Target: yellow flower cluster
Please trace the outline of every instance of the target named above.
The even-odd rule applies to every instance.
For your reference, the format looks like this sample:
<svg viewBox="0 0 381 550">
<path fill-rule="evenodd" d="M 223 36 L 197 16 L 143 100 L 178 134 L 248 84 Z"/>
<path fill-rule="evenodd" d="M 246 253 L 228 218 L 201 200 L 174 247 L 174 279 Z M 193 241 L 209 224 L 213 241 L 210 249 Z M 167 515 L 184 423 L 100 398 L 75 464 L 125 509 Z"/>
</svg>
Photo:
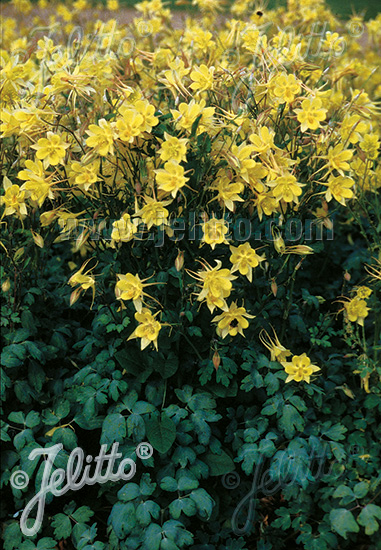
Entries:
<svg viewBox="0 0 381 550">
<path fill-rule="evenodd" d="M 137 5 L 137 15 L 128 26 L 118 23 L 117 17 L 105 21 L 100 7 L 94 20 L 85 21 L 84 33 L 75 33 L 89 4 L 86 0 L 56 5 L 50 12 L 46 0 L 38 0 L 39 12 L 32 17 L 37 36 L 31 30 L 31 18 L 22 17 L 34 8 L 29 0 L 14 0 L 4 23 L 0 74 L 2 97 L 0 132 L 4 144 L 2 218 L 12 216 L 24 223 L 28 217 L 36 233 L 56 223 L 66 235 L 70 230 L 69 221 L 87 218 L 112 220 L 111 244 L 100 240 L 103 247 L 132 247 L 141 224 L 148 230 L 164 227 L 167 237 L 174 238 L 170 221 L 192 208 L 198 212 L 207 208 L 202 225 L 202 243 L 216 253 L 230 245 L 230 270 L 218 258 L 214 267 L 202 260 L 203 269 L 194 274 L 201 287 L 196 300 L 206 303 L 211 313 L 218 307 L 222 312 L 213 319 L 222 338 L 242 334 L 252 316 L 235 301 L 227 304 L 237 272 L 252 283 L 253 271 L 266 259 L 247 243 L 231 246 L 225 214 L 242 214 L 259 224 L 266 217 L 284 221 L 287 216 L 324 208 L 326 218 L 330 207 L 347 207 L 365 193 L 376 196 L 381 185 L 381 170 L 379 162 L 381 76 L 375 47 L 381 41 L 381 17 L 367 23 L 367 41 L 361 45 L 320 1 L 289 0 L 288 9 L 252 13 L 248 0 L 236 0 L 225 18 L 216 17 L 223 4 L 217 0 L 193 0 L 203 15 L 199 21 L 189 16 L 181 30 L 171 23 L 172 15 L 161 0 L 147 0 Z M 117 274 L 116 297 L 121 303 L 132 299 L 139 326 L 132 335 L 141 339 L 142 349 L 152 341 L 156 347 L 161 324 L 143 303 L 145 284 L 136 273 Z M 72 303 L 90 287 L 95 295 L 95 278 L 83 265 L 68 281 L 75 288 Z M 369 309 L 361 296 L 344 305 L 349 319 L 361 324 Z M 306 380 L 314 369 L 303 356 L 294 361 L 288 376 Z M 314 24 L 324 20 L 332 28 L 314 45 Z M 280 253 L 311 253 L 308 246 L 281 248 Z M 118 0 L 107 0 L 107 15 L 119 9 Z M 85 231 L 76 247 L 85 247 L 87 235 Z"/>
</svg>

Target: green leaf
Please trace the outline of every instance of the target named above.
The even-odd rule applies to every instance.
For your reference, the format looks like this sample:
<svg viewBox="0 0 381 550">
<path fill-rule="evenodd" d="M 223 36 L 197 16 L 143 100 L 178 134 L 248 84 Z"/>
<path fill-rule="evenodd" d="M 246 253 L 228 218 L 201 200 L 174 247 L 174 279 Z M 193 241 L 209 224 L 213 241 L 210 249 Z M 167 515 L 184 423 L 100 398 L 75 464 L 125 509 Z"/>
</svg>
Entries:
<svg viewBox="0 0 381 550">
<path fill-rule="evenodd" d="M 119 490 L 117 495 L 119 500 L 123 502 L 127 502 L 133 500 L 138 497 L 140 496 L 140 490 L 139 486 L 135 483 L 128 483 L 125 485 Z"/>
<path fill-rule="evenodd" d="M 169 492 L 173 492 L 177 491 L 178 487 L 177 481 L 173 478 L 169 476 L 165 476 L 161 481 L 160 484 L 160 488 L 164 490 Z"/>
<path fill-rule="evenodd" d="M 347 539 L 347 533 L 355 533 L 359 532 L 359 527 L 357 523 L 354 518 L 353 513 L 346 509 L 340 508 L 331 510 L 329 516 L 331 524 L 332 529 L 345 539 Z"/>
<path fill-rule="evenodd" d="M 366 535 L 373 535 L 379 529 L 379 525 L 376 519 L 381 520 L 381 507 L 373 504 L 369 504 L 363 508 L 360 513 L 356 521 L 361 525 L 365 527 L 365 531 Z"/>
<path fill-rule="evenodd" d="M 176 425 L 167 415 L 163 413 L 160 420 L 156 418 L 146 421 L 146 432 L 148 440 L 155 450 L 162 454 L 168 452 L 175 440 L 176 436 Z"/>
<path fill-rule="evenodd" d="M 365 497 L 369 490 L 370 485 L 368 481 L 363 481 L 356 484 L 353 489 L 353 492 L 356 498 L 360 499 Z"/>
<path fill-rule="evenodd" d="M 119 413 L 114 413 L 108 415 L 103 422 L 102 428 L 102 432 L 100 440 L 100 444 L 107 444 L 108 448 L 115 442 L 122 442 L 126 436 L 126 422 L 124 417 Z"/>
<path fill-rule="evenodd" d="M 70 537 L 72 529 L 72 527 L 70 519 L 67 515 L 62 513 L 59 513 L 54 516 L 51 524 L 54 530 L 54 535 L 57 540 L 66 539 Z"/>
<path fill-rule="evenodd" d="M 19 522 L 12 522 L 6 526 L 3 532 L 4 550 L 11 550 L 15 549 L 17 550 L 20 548 L 22 539 L 22 534 L 20 529 Z"/>
<path fill-rule="evenodd" d="M 209 468 L 209 472 L 210 476 L 220 476 L 230 472 L 234 470 L 235 466 L 233 461 L 229 455 L 225 451 L 221 451 L 221 454 L 216 454 L 209 452 L 202 457 L 202 460 L 207 464 Z"/>
<path fill-rule="evenodd" d="M 294 406 L 290 404 L 286 404 L 283 408 L 282 415 L 278 422 L 279 423 L 279 427 L 285 434 L 286 438 L 291 439 L 297 431 L 302 432 L 304 428 L 304 421 L 302 417 Z"/>
<path fill-rule="evenodd" d="M 74 513 L 71 514 L 71 516 L 76 522 L 81 523 L 86 523 L 93 517 L 94 513 L 93 509 L 92 511 L 88 506 L 81 506 L 81 507 L 77 509 Z"/>
</svg>

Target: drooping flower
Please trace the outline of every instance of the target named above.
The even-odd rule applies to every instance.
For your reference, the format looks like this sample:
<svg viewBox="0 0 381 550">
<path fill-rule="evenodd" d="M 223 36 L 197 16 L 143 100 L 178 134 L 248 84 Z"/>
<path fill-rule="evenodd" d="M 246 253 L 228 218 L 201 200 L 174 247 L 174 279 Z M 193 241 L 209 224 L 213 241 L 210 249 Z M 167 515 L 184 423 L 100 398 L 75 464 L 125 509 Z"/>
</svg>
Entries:
<svg viewBox="0 0 381 550">
<path fill-rule="evenodd" d="M 270 352 L 270 361 L 277 361 L 281 363 L 286 360 L 288 356 L 292 355 L 291 351 L 283 346 L 280 342 L 278 336 L 273 328 L 273 332 L 274 336 L 272 338 L 263 328 L 259 335 L 259 338 L 262 343 Z"/>
<path fill-rule="evenodd" d="M 151 342 L 158 352 L 158 336 L 160 331 L 162 327 L 161 323 L 154 318 L 161 312 L 157 311 L 153 316 L 148 308 L 142 308 L 140 312 L 135 312 L 135 318 L 139 323 L 138 327 L 134 331 L 127 340 L 130 340 L 136 338 L 141 338 L 141 350 L 144 350 Z"/>
<path fill-rule="evenodd" d="M 350 322 L 357 322 L 359 325 L 364 326 L 364 320 L 368 315 L 369 308 L 366 305 L 366 301 L 356 296 L 356 297 L 348 301 L 344 302 L 344 308 L 347 316 Z"/>
<path fill-rule="evenodd" d="M 156 283 L 151 283 L 143 284 L 147 279 L 141 280 L 138 274 L 134 275 L 130 273 L 124 274 L 117 274 L 118 280 L 116 284 L 115 291 L 116 296 L 118 300 L 127 301 L 132 299 L 136 311 L 140 313 L 142 310 L 143 300 L 143 296 L 150 296 L 144 292 L 144 288 L 151 285 Z"/>
<path fill-rule="evenodd" d="M 73 305 L 79 298 L 82 291 L 86 292 L 91 287 L 93 295 L 91 306 L 92 307 L 94 301 L 95 295 L 95 280 L 94 276 L 90 274 L 94 267 L 84 272 L 86 265 L 92 260 L 90 259 L 85 262 L 77 272 L 72 275 L 68 281 L 68 284 L 73 287 L 80 287 L 73 291 L 70 300 L 70 305 Z"/>
<path fill-rule="evenodd" d="M 286 372 L 288 376 L 285 382 L 287 383 L 293 380 L 297 382 L 306 381 L 304 382 L 310 383 L 310 378 L 313 373 L 322 370 L 316 366 L 311 364 L 310 358 L 304 353 L 299 356 L 293 355 L 291 362 L 287 362 L 281 361 L 282 366 L 284 367 Z"/>
<path fill-rule="evenodd" d="M 204 262 L 204 270 L 194 273 L 190 272 L 191 275 L 202 283 L 202 289 L 197 298 L 198 301 L 202 301 L 206 299 L 208 307 L 212 314 L 216 307 L 223 309 L 227 309 L 227 305 L 225 300 L 230 294 L 232 287 L 231 281 L 237 278 L 237 277 L 231 274 L 230 270 L 225 268 L 221 269 L 222 262 L 220 260 L 216 260 L 216 267 L 212 268 L 208 263 Z"/>
<path fill-rule="evenodd" d="M 5 191 L 4 195 L 0 197 L 0 205 L 5 205 L 5 210 L 3 214 L 5 216 L 11 215 L 15 213 L 20 216 L 27 216 L 27 208 L 25 202 L 25 191 L 21 190 L 19 186 L 11 182 L 7 176 L 4 176 L 3 181 L 3 186 Z"/>
</svg>

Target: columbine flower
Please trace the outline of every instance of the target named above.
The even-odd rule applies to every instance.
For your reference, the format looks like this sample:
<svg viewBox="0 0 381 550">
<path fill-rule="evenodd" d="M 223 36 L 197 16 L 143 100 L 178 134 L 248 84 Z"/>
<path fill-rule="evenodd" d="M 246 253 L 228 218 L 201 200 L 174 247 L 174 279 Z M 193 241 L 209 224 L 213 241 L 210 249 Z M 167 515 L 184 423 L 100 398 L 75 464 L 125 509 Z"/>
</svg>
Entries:
<svg viewBox="0 0 381 550">
<path fill-rule="evenodd" d="M 308 129 L 315 130 L 320 127 L 320 122 L 326 119 L 327 108 L 322 108 L 322 102 L 320 98 L 309 98 L 302 101 L 301 109 L 294 109 L 297 114 L 297 119 L 301 124 L 301 131 L 304 132 Z"/>
<path fill-rule="evenodd" d="M 225 235 L 228 233 L 229 229 L 224 219 L 219 220 L 213 217 L 202 225 L 203 233 L 202 241 L 210 245 L 214 251 L 216 244 L 227 243 Z"/>
<path fill-rule="evenodd" d="M 216 260 L 216 267 L 212 268 L 209 264 L 204 264 L 204 270 L 196 273 L 189 272 L 193 277 L 199 280 L 203 283 L 203 288 L 197 298 L 198 301 L 202 301 L 206 299 L 208 307 L 212 314 L 216 306 L 222 309 L 227 309 L 227 305 L 225 300 L 230 294 L 232 287 L 231 281 L 237 278 L 231 274 L 230 270 L 226 269 L 221 269 L 222 262 L 220 260 Z"/>
<path fill-rule="evenodd" d="M 60 135 L 54 134 L 53 132 L 49 131 L 46 138 L 42 138 L 38 140 L 37 144 L 32 145 L 31 148 L 37 150 L 36 156 L 38 159 L 43 160 L 43 165 L 45 169 L 50 165 L 55 166 L 62 162 L 64 158 L 66 153 L 66 149 L 70 146 L 70 144 L 63 142 Z"/>
<path fill-rule="evenodd" d="M 116 139 L 116 133 L 114 128 L 114 124 L 108 122 L 104 119 L 100 119 L 97 125 L 91 123 L 86 131 L 89 136 L 86 141 L 87 146 L 94 148 L 100 156 L 107 156 L 109 153 L 113 155 L 114 153 L 114 139 Z"/>
<path fill-rule="evenodd" d="M 293 356 L 291 362 L 285 362 L 281 361 L 282 366 L 284 367 L 286 372 L 288 376 L 285 382 L 287 383 L 293 380 L 297 382 L 304 381 L 310 384 L 310 377 L 312 373 L 320 370 L 320 368 L 316 366 L 311 364 L 311 361 L 304 352 L 301 356 Z"/>
<path fill-rule="evenodd" d="M 329 203 L 332 199 L 332 196 L 336 200 L 341 204 L 345 206 L 345 199 L 351 199 L 354 195 L 352 188 L 355 182 L 351 177 L 339 176 L 335 177 L 331 176 L 328 182 L 322 184 L 328 187 L 325 193 L 325 198 Z"/>
<path fill-rule="evenodd" d="M 256 317 L 247 313 L 245 308 L 236 306 L 238 305 L 234 301 L 230 306 L 228 310 L 223 312 L 222 314 L 215 317 L 212 321 L 219 323 L 216 330 L 218 335 L 224 338 L 229 334 L 231 336 L 235 336 L 239 333 L 244 337 L 243 330 L 250 326 L 246 318 L 252 319 Z"/>
<path fill-rule="evenodd" d="M 113 229 L 111 234 L 111 238 L 113 243 L 118 242 L 127 242 L 131 241 L 134 237 L 134 235 L 137 231 L 137 221 L 132 222 L 129 214 L 125 213 L 120 220 L 115 221 L 112 225 Z"/>
<path fill-rule="evenodd" d="M 138 327 L 134 331 L 127 340 L 130 340 L 136 338 L 141 338 L 141 350 L 144 350 L 152 342 L 158 352 L 158 337 L 162 324 L 154 318 L 160 313 L 158 312 L 153 316 L 148 308 L 144 308 L 139 312 L 135 313 L 135 318 L 139 323 Z"/>
<path fill-rule="evenodd" d="M 170 160 L 164 164 L 164 169 L 155 170 L 156 176 L 156 181 L 159 189 L 167 193 L 171 193 L 172 197 L 176 197 L 177 192 L 184 186 L 189 179 L 184 176 L 184 168 L 174 160 Z"/>
<path fill-rule="evenodd" d="M 95 278 L 89 274 L 94 268 L 94 267 L 83 273 L 85 268 L 91 259 L 88 259 L 82 266 L 79 271 L 78 271 L 71 276 L 68 282 L 71 287 L 79 286 L 79 288 L 75 289 L 71 295 L 70 300 L 70 305 L 73 305 L 79 298 L 82 291 L 86 292 L 90 288 L 92 289 L 93 295 L 91 306 L 91 309 L 94 302 L 95 294 Z"/>
<path fill-rule="evenodd" d="M 357 322 L 359 325 L 364 326 L 364 320 L 368 315 L 369 308 L 365 306 L 367 301 L 360 299 L 356 296 L 356 297 L 344 303 L 344 308 L 346 312 L 348 318 L 350 322 Z"/>
<path fill-rule="evenodd" d="M 27 216 L 27 209 L 25 203 L 25 191 L 21 190 L 19 186 L 12 183 L 7 176 L 4 176 L 3 182 L 3 186 L 5 191 L 4 195 L 0 197 L 0 205 L 5 205 L 5 210 L 3 215 L 6 216 L 11 215 L 15 213 L 22 216 Z"/>
<path fill-rule="evenodd" d="M 188 139 L 184 138 L 180 139 L 176 137 L 170 135 L 166 132 L 164 132 L 164 136 L 165 140 L 162 145 L 158 152 L 160 155 L 161 160 L 165 162 L 169 160 L 173 160 L 179 163 L 186 160 L 186 155 Z"/>
<path fill-rule="evenodd" d="M 366 299 L 371 295 L 372 291 L 371 289 L 366 286 L 361 286 L 356 289 L 356 297 L 360 299 Z"/>
<path fill-rule="evenodd" d="M 268 185 L 273 188 L 272 192 L 275 199 L 279 201 L 282 200 L 287 203 L 295 202 L 297 205 L 299 201 L 298 198 L 302 193 L 302 187 L 306 185 L 298 182 L 295 177 L 289 174 L 284 176 L 277 177 L 273 183 L 269 183 Z"/>
<path fill-rule="evenodd" d="M 143 300 L 143 295 L 148 296 L 143 290 L 145 286 L 146 287 L 156 283 L 143 284 L 147 279 L 140 280 L 138 273 L 135 277 L 132 273 L 128 273 L 125 275 L 117 274 L 119 281 L 116 283 L 115 292 L 117 299 L 125 301 L 128 300 L 133 300 L 133 303 L 138 313 L 142 311 Z"/>
<path fill-rule="evenodd" d="M 353 150 L 343 150 L 343 144 L 339 144 L 334 147 L 330 147 L 327 154 L 324 158 L 328 159 L 327 165 L 331 171 L 335 169 L 344 177 L 344 171 L 348 171 L 350 169 L 350 165 L 347 161 L 351 160 L 353 155 Z"/>
<path fill-rule="evenodd" d="M 173 200 L 161 201 L 157 201 L 153 198 L 144 195 L 144 199 L 146 203 L 141 209 L 136 211 L 135 216 L 140 216 L 143 222 L 147 225 L 148 231 L 153 225 L 158 226 L 166 225 L 168 220 L 169 212 L 165 207 L 170 204 Z"/>
<path fill-rule="evenodd" d="M 260 340 L 265 347 L 270 351 L 270 361 L 277 361 L 281 363 L 286 360 L 288 356 L 292 355 L 291 351 L 283 346 L 280 342 L 278 337 L 274 329 L 273 330 L 274 335 L 273 339 L 263 328 L 259 335 Z"/>
<path fill-rule="evenodd" d="M 252 269 L 258 266 L 260 262 L 265 261 L 265 256 L 259 256 L 256 252 L 250 245 L 247 241 L 246 243 L 239 245 L 238 247 L 230 246 L 230 250 L 232 254 L 230 257 L 230 261 L 233 265 L 231 272 L 232 273 L 238 270 L 240 274 L 246 276 L 249 281 L 252 282 Z"/>
<path fill-rule="evenodd" d="M 280 74 L 275 77 L 274 82 L 273 94 L 275 95 L 279 103 L 292 103 L 294 100 L 296 95 L 300 93 L 301 88 L 299 83 L 295 75 L 291 74 L 286 75 Z"/>
<path fill-rule="evenodd" d="M 83 188 L 84 192 L 88 191 L 92 184 L 97 181 L 100 166 L 100 162 L 98 159 L 88 164 L 82 164 L 78 162 L 73 162 L 70 167 L 69 177 L 73 179 L 75 184 Z"/>
<path fill-rule="evenodd" d="M 28 197 L 37 203 L 40 208 L 47 197 L 52 200 L 55 197 L 51 188 L 53 184 L 50 181 L 52 176 L 46 178 L 42 163 L 39 159 L 34 162 L 31 160 L 25 160 L 25 170 L 19 171 L 18 178 L 24 180 L 25 182 L 20 189 L 27 191 Z"/>
<path fill-rule="evenodd" d="M 244 186 L 242 182 L 237 181 L 233 181 L 226 175 L 221 175 L 217 180 L 217 182 L 210 188 L 219 192 L 216 198 L 222 205 L 227 207 L 230 211 L 234 211 L 234 201 L 243 202 L 243 199 L 237 194 L 244 190 Z"/>
<path fill-rule="evenodd" d="M 213 77 L 215 68 L 213 66 L 209 68 L 204 64 L 203 64 L 198 67 L 194 67 L 190 74 L 190 77 L 193 82 L 189 87 L 194 91 L 199 93 L 213 88 Z"/>
</svg>

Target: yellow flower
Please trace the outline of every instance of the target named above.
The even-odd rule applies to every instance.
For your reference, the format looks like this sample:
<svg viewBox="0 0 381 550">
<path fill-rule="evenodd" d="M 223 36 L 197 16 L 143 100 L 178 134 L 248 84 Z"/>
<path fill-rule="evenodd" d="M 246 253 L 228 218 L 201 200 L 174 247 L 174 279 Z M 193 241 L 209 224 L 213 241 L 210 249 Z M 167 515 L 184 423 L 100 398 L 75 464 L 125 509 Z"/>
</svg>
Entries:
<svg viewBox="0 0 381 550">
<path fill-rule="evenodd" d="M 292 103 L 294 100 L 296 95 L 300 93 L 301 89 L 300 85 L 295 75 L 291 74 L 286 75 L 280 74 L 275 77 L 273 85 L 274 85 L 272 92 L 277 99 L 279 103 Z"/>
<path fill-rule="evenodd" d="M 251 134 L 248 139 L 252 142 L 254 151 L 260 154 L 263 154 L 269 151 L 270 149 L 275 148 L 274 142 L 274 138 L 275 134 L 273 130 L 270 130 L 265 126 L 259 128 L 258 134 Z"/>
<path fill-rule="evenodd" d="M 207 300 L 207 305 L 212 314 L 216 306 L 222 309 L 227 309 L 225 298 L 229 297 L 232 287 L 231 281 L 237 278 L 231 274 L 230 270 L 225 268 L 221 269 L 222 262 L 220 260 L 216 260 L 216 267 L 212 268 L 209 264 L 203 264 L 205 269 L 196 273 L 190 272 L 192 276 L 202 282 L 203 286 L 201 291 L 197 298 L 198 301 Z"/>
<path fill-rule="evenodd" d="M 368 315 L 369 308 L 366 305 L 366 301 L 361 299 L 356 296 L 356 297 L 344 303 L 344 307 L 348 318 L 350 322 L 356 322 L 362 326 L 364 326 L 364 320 Z"/>
<path fill-rule="evenodd" d="M 69 179 L 70 178 L 74 179 L 74 183 L 79 186 L 83 188 L 84 191 L 88 191 L 92 184 L 98 180 L 98 176 L 100 165 L 99 159 L 87 164 L 82 164 L 78 162 L 73 162 L 70 167 Z"/>
<path fill-rule="evenodd" d="M 331 176 L 328 182 L 323 184 L 328 187 L 325 196 L 327 203 L 331 201 L 332 197 L 336 200 L 341 204 L 345 206 L 345 199 L 351 199 L 354 195 L 354 194 L 351 188 L 355 183 L 353 179 L 349 177 L 341 176 L 335 177 Z"/>
<path fill-rule="evenodd" d="M 146 100 L 138 99 L 140 100 L 135 101 L 133 105 L 137 112 L 141 115 L 143 119 L 142 126 L 142 132 L 151 132 L 153 127 L 159 123 L 159 119 L 155 115 L 155 107 Z"/>
<path fill-rule="evenodd" d="M 2 216 L 7 216 L 16 213 L 20 216 L 27 216 L 27 209 L 25 203 L 25 191 L 22 191 L 18 185 L 12 184 L 8 177 L 4 175 L 3 183 L 5 194 L 0 197 L 0 205 L 5 205 L 5 210 Z"/>
<path fill-rule="evenodd" d="M 113 125 L 104 119 L 100 119 L 98 122 L 98 125 L 90 124 L 88 130 L 85 130 L 89 136 L 86 141 L 86 144 L 90 147 L 94 148 L 101 156 L 107 156 L 109 153 L 113 155 L 114 153 L 114 139 L 116 139 L 116 133 Z"/>
<path fill-rule="evenodd" d="M 232 254 L 230 257 L 230 261 L 233 265 L 231 272 L 232 273 L 238 270 L 240 274 L 246 276 L 249 281 L 252 282 L 252 269 L 258 266 L 261 262 L 265 260 L 265 256 L 259 256 L 256 252 L 250 245 L 247 241 L 246 243 L 239 245 L 238 247 L 230 246 L 230 250 Z"/>
<path fill-rule="evenodd" d="M 134 237 L 134 235 L 137 231 L 137 220 L 131 221 L 130 215 L 127 213 L 125 213 L 120 220 L 115 221 L 112 225 L 113 229 L 111 234 L 111 238 L 113 242 L 127 242 L 131 241 Z"/>
<path fill-rule="evenodd" d="M 322 108 L 322 102 L 320 98 L 314 98 L 310 97 L 310 98 L 303 100 L 301 105 L 302 109 L 294 109 L 297 114 L 297 119 L 301 124 L 301 131 L 304 132 L 308 129 L 315 130 L 320 127 L 320 122 L 326 119 L 327 108 Z"/>
<path fill-rule="evenodd" d="M 380 147 L 380 143 L 378 140 L 378 135 L 373 133 L 374 134 L 366 134 L 360 143 L 360 147 L 361 149 L 369 160 L 375 160 L 378 156 L 378 151 Z"/>
<path fill-rule="evenodd" d="M 312 365 L 310 360 L 304 352 L 301 356 L 293 356 L 291 362 L 285 362 L 281 361 L 282 366 L 284 367 L 286 372 L 288 376 L 285 382 L 287 383 L 293 380 L 297 382 L 304 381 L 310 384 L 310 376 L 315 372 L 321 370 L 318 366 Z"/>
<path fill-rule="evenodd" d="M 165 140 L 162 145 L 158 152 L 160 154 L 160 158 L 164 161 L 173 160 L 179 163 L 186 160 L 186 155 L 188 139 L 184 138 L 180 139 L 176 137 L 170 135 L 166 132 L 164 132 L 164 136 Z"/>
<path fill-rule="evenodd" d="M 284 176 L 277 177 L 275 181 L 267 184 L 274 189 L 272 191 L 274 197 L 278 201 L 282 200 L 287 203 L 295 202 L 297 205 L 299 201 L 298 198 L 302 193 L 302 188 L 305 184 L 298 183 L 295 177 L 289 174 Z"/>
<path fill-rule="evenodd" d="M 342 122 L 340 129 L 340 134 L 344 142 L 347 141 L 352 144 L 356 144 L 361 139 L 361 135 L 366 131 L 367 126 L 365 122 L 360 119 L 360 116 L 355 114 L 356 115 L 348 115 Z"/>
<path fill-rule="evenodd" d="M 259 193 L 254 201 L 254 204 L 257 208 L 259 220 L 262 221 L 263 214 L 270 216 L 279 209 L 279 204 L 277 200 L 268 193 Z"/>
<path fill-rule="evenodd" d="M 68 282 L 71 287 L 79 286 L 79 289 L 74 290 L 71 296 L 70 305 L 73 305 L 80 295 L 82 291 L 86 292 L 90 288 L 92 289 L 93 295 L 91 306 L 92 307 L 94 301 L 95 295 L 95 278 L 89 274 L 94 268 L 89 269 L 87 272 L 83 273 L 85 268 L 91 259 L 88 259 L 82 266 L 79 271 L 78 271 L 71 276 Z"/>
<path fill-rule="evenodd" d="M 139 323 L 138 327 L 135 330 L 129 337 L 128 340 L 136 338 L 141 338 L 141 350 L 144 350 L 151 342 L 158 351 L 158 336 L 162 326 L 158 320 L 154 319 L 159 312 L 153 315 L 148 308 L 144 308 L 139 312 L 135 313 L 135 318 Z"/>
<path fill-rule="evenodd" d="M 213 88 L 213 77 L 215 68 L 213 66 L 209 68 L 204 64 L 202 64 L 198 67 L 195 67 L 190 74 L 190 78 L 191 78 L 193 82 L 190 86 L 194 91 L 198 92 L 202 92 Z"/>
<path fill-rule="evenodd" d="M 259 335 L 260 340 L 265 347 L 270 351 L 270 361 L 277 361 L 281 363 L 286 360 L 288 356 L 292 355 L 291 351 L 283 346 L 280 342 L 278 337 L 274 329 L 273 330 L 274 335 L 273 339 L 263 328 Z"/>
<path fill-rule="evenodd" d="M 249 324 L 246 318 L 252 319 L 256 317 L 247 313 L 245 308 L 237 306 L 236 302 L 233 302 L 229 307 L 227 311 L 225 311 L 221 314 L 215 317 L 212 321 L 219 323 L 216 330 L 218 335 L 224 339 L 228 334 L 233 337 L 237 335 L 238 333 L 244 336 L 243 329 L 246 329 L 249 325 Z"/>
<path fill-rule="evenodd" d="M 107 9 L 108 9 L 111 11 L 117 11 L 119 8 L 119 4 L 118 0 L 107 0 L 106 7 L 107 5 Z"/>
<path fill-rule="evenodd" d="M 243 199 L 237 194 L 244 190 L 244 183 L 231 181 L 231 179 L 226 175 L 222 175 L 221 173 L 217 173 L 217 182 L 210 188 L 219 192 L 216 198 L 221 204 L 227 207 L 230 211 L 234 211 L 234 201 L 239 202 L 243 202 Z"/>
<path fill-rule="evenodd" d="M 156 283 L 151 283 L 143 284 L 148 279 L 140 280 L 138 273 L 135 276 L 130 273 L 125 274 L 127 275 L 117 274 L 118 280 L 116 284 L 115 291 L 116 296 L 118 300 L 124 300 L 122 301 L 133 300 L 134 308 L 139 312 L 141 312 L 143 303 L 142 300 L 144 295 L 149 296 L 143 291 L 144 287 L 149 286 Z"/>
<path fill-rule="evenodd" d="M 55 198 L 51 188 L 52 184 L 49 177 L 46 177 L 41 161 L 37 160 L 34 162 L 31 160 L 25 160 L 25 169 L 20 171 L 18 174 L 18 178 L 24 180 L 25 182 L 20 189 L 27 191 L 28 195 L 33 201 L 37 202 L 39 207 L 41 207 L 47 197 L 51 200 Z"/>
<path fill-rule="evenodd" d="M 170 160 L 164 164 L 164 169 L 155 170 L 156 176 L 156 181 L 159 189 L 167 193 L 171 193 L 172 197 L 176 197 L 177 192 L 184 186 L 189 179 L 184 176 L 184 168 L 174 160 Z"/>
<path fill-rule="evenodd" d="M 37 151 L 36 155 L 38 159 L 43 160 L 43 165 L 45 169 L 50 165 L 55 166 L 62 162 L 64 158 L 66 153 L 66 149 L 70 146 L 70 144 L 63 142 L 60 136 L 48 130 L 46 138 L 40 138 L 37 143 L 31 146 L 31 148 Z"/>
<path fill-rule="evenodd" d="M 158 226 L 167 224 L 169 213 L 169 211 L 164 207 L 171 203 L 171 200 L 159 202 L 152 198 L 145 195 L 144 199 L 146 203 L 141 209 L 136 212 L 135 216 L 141 216 L 142 220 L 147 226 L 148 231 L 153 225 Z"/>
<path fill-rule="evenodd" d="M 213 217 L 202 225 L 203 233 L 202 242 L 209 244 L 214 251 L 216 244 L 227 243 L 225 236 L 229 229 L 224 219 L 217 219 Z"/>
<path fill-rule="evenodd" d="M 128 143 L 132 143 L 135 137 L 140 135 L 142 131 L 142 125 L 144 121 L 143 117 L 136 110 L 129 109 L 124 112 L 123 118 L 119 119 L 116 123 L 116 127 L 118 131 L 118 135 L 119 139 L 123 141 Z"/>
<path fill-rule="evenodd" d="M 328 160 L 327 165 L 331 170 L 336 169 L 344 177 L 344 170 L 347 171 L 351 168 L 347 161 L 352 159 L 353 154 L 353 150 L 343 150 L 343 144 L 339 144 L 334 147 L 329 148 L 327 156 L 322 158 L 326 158 Z"/>
<path fill-rule="evenodd" d="M 366 299 L 371 295 L 372 291 L 371 289 L 366 286 L 361 286 L 356 289 L 356 298 L 362 299 Z"/>
</svg>

